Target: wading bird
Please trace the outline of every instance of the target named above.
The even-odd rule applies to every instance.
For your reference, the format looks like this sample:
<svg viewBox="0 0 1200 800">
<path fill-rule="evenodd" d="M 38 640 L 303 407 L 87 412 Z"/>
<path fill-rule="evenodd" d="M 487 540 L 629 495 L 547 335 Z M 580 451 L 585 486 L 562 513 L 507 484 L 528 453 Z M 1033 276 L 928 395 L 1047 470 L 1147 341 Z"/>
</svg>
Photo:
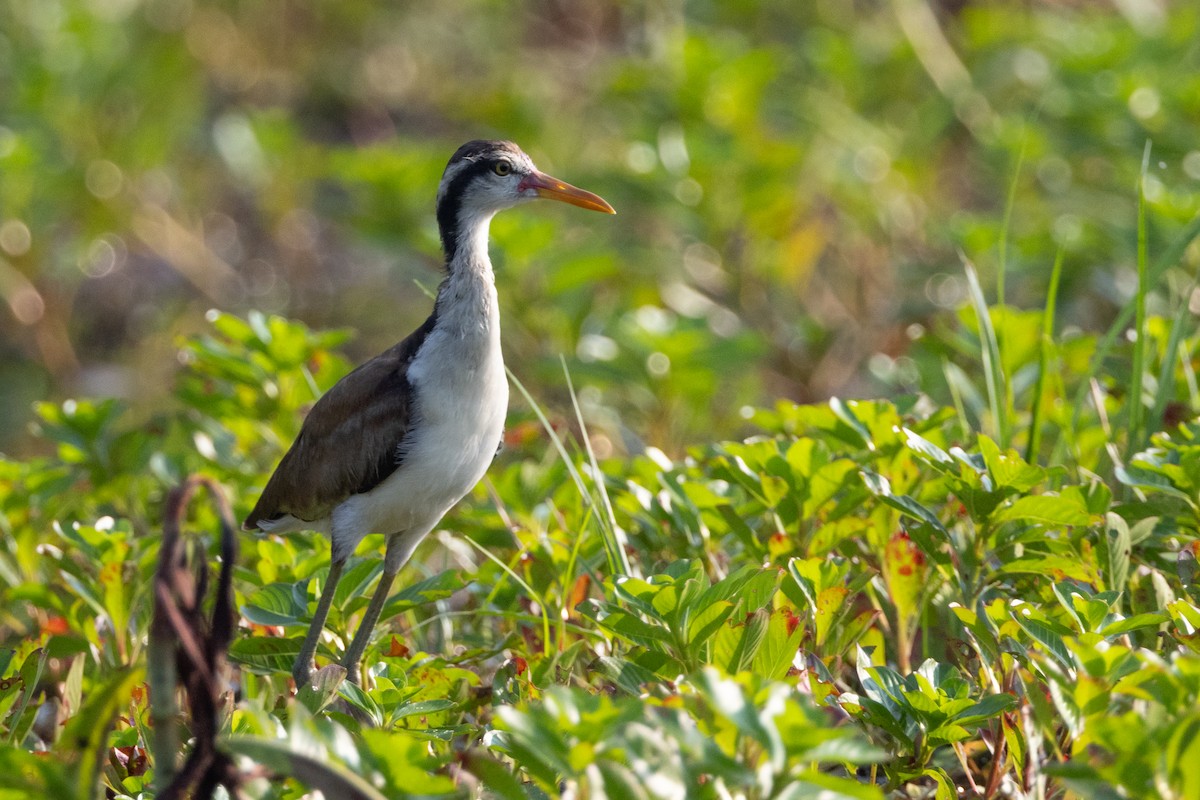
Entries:
<svg viewBox="0 0 1200 800">
<path fill-rule="evenodd" d="M 493 270 L 488 254 L 488 227 L 495 213 L 537 198 L 553 199 L 600 212 L 616 213 L 604 199 L 538 171 L 529 157 L 514 144 L 501 141 L 472 141 L 459 148 L 448 162 L 437 193 L 436 213 L 447 270 L 429 318 L 403 341 L 353 370 L 321 397 L 308 414 L 297 437 L 271 477 L 243 527 L 273 533 L 315 530 L 331 538 L 331 567 L 292 673 L 299 687 L 310 681 L 313 656 L 346 561 L 366 534 L 386 534 L 383 574 L 341 663 L 353 680 L 398 571 L 447 511 L 481 480 L 501 442 L 509 394 L 501 350 L 499 313 Z"/>
</svg>

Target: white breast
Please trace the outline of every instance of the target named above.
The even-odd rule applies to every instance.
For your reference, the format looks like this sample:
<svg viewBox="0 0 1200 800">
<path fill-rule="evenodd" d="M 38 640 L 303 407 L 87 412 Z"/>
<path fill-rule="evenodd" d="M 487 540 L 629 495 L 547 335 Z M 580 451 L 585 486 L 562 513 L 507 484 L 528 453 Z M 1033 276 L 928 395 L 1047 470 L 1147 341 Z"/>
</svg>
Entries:
<svg viewBox="0 0 1200 800">
<path fill-rule="evenodd" d="M 370 492 L 349 498 L 334 513 L 333 536 L 352 548 L 365 532 L 393 533 L 410 532 L 415 540 L 425 535 L 445 513 L 479 482 L 493 459 L 502 436 L 508 401 L 508 387 L 500 344 L 499 318 L 494 287 L 489 279 L 464 286 L 445 286 L 437 323 L 408 369 L 408 379 L 415 392 L 414 424 L 411 433 L 400 446 L 401 467 Z"/>
</svg>

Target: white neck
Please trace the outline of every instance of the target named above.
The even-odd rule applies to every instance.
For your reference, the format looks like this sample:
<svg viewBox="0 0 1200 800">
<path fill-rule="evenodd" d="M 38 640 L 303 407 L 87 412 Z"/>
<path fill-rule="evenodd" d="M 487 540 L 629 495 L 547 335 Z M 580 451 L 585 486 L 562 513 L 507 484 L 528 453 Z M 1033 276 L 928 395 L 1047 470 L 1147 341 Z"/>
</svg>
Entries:
<svg viewBox="0 0 1200 800">
<path fill-rule="evenodd" d="M 488 237 L 490 221 L 494 215 L 492 211 L 471 213 L 464 210 L 460 216 L 454 257 L 447 266 L 448 275 L 439 288 L 437 303 L 439 323 L 465 337 L 472 333 L 489 334 L 488 338 L 494 339 L 498 351 L 499 329 L 499 313 L 492 266 L 488 254 Z"/>
<path fill-rule="evenodd" d="M 454 258 L 447 266 L 451 276 L 458 272 L 470 272 L 493 281 L 492 268 L 488 253 L 488 243 L 490 223 L 495 214 L 494 211 L 472 212 L 464 208 L 460 213 L 457 229 L 458 233 Z"/>
</svg>

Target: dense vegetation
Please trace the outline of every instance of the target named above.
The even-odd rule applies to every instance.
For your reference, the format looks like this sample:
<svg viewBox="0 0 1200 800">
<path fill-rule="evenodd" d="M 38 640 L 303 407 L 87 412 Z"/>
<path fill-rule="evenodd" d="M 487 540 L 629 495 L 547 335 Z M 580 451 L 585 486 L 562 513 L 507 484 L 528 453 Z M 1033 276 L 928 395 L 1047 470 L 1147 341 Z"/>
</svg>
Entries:
<svg viewBox="0 0 1200 800">
<path fill-rule="evenodd" d="M 106 4 L 14 0 L 0 8 L 0 288 L 5 301 L 0 488 L 0 797 L 156 797 L 181 758 L 213 746 L 232 757 L 245 797 L 295 798 L 317 787 L 328 797 L 1200 797 L 1200 391 L 1194 323 L 1200 174 L 1197 9 L 972 3 L 589 4 L 456 2 L 420 11 L 355 1 L 307 6 L 145 0 Z M 364 688 L 329 678 L 296 693 L 287 673 L 328 565 L 328 544 L 315 535 L 239 537 L 237 558 L 221 557 L 219 506 L 195 499 L 182 520 L 187 564 L 158 564 L 175 486 L 203 474 L 244 513 L 313 400 L 351 366 L 422 319 L 437 257 L 430 198 L 445 157 L 463 138 L 511 136 L 548 169 L 613 201 L 617 225 L 532 207 L 497 219 L 493 238 L 515 391 L 506 445 L 486 479 L 413 560 L 368 654 Z M 153 577 L 175 567 L 174 600 L 201 594 L 194 635 L 220 646 L 220 581 L 186 585 L 201 562 L 232 569 L 231 683 L 201 679 L 197 652 L 164 664 Z M 361 545 L 335 601 L 321 663 L 340 652 L 380 570 L 378 536 Z M 184 714 L 171 701 L 175 666 L 188 689 Z"/>
</svg>

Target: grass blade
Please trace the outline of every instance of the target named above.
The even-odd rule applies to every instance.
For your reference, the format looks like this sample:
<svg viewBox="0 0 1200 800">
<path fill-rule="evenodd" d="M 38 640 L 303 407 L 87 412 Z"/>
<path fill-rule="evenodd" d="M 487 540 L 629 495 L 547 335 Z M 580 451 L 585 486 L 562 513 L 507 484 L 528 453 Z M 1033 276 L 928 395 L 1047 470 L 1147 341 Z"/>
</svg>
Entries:
<svg viewBox="0 0 1200 800">
<path fill-rule="evenodd" d="M 599 512 L 599 504 L 563 442 L 538 404 L 523 384 L 507 366 L 506 371 L 510 380 L 517 388 L 538 418 L 564 463 L 578 491 L 598 520 L 610 572 L 615 577 L 629 574 L 629 564 L 615 530 L 611 530 L 607 527 L 608 517 Z M 586 440 L 586 430 L 583 434 Z M 572 397 L 574 402 L 574 391 Z"/>
<path fill-rule="evenodd" d="M 1041 432 L 1044 414 L 1044 396 L 1050 368 L 1050 362 L 1054 349 L 1053 337 L 1057 295 L 1060 282 L 1064 257 L 1064 251 L 1060 246 L 1052 269 L 1043 316 L 1039 355 L 1038 374 L 1034 390 L 1029 435 L 1025 458 L 1030 463 L 1037 463 L 1041 444 Z"/>
<path fill-rule="evenodd" d="M 604 514 L 600 519 L 600 527 L 605 540 L 606 550 L 611 552 L 610 563 L 615 562 L 619 566 L 621 575 L 633 575 L 626 553 L 627 541 L 623 531 L 618 524 L 604 481 L 602 472 L 595 456 L 570 375 L 565 358 L 560 356 L 565 379 L 581 434 L 582 441 L 592 470 L 593 483 L 599 496 Z"/>
<path fill-rule="evenodd" d="M 1184 296 L 1184 302 L 1174 317 L 1162 360 L 1154 402 L 1149 417 L 1153 424 L 1158 425 L 1163 422 L 1168 403 L 1173 400 L 1175 393 L 1175 372 L 1177 364 L 1186 367 L 1189 359 L 1181 357 L 1180 348 L 1188 322 L 1192 315 L 1187 303 L 1196 286 L 1194 282 Z"/>
<path fill-rule="evenodd" d="M 1128 394 L 1129 412 L 1128 438 L 1126 452 L 1127 459 L 1140 449 L 1143 437 L 1145 410 L 1142 395 L 1147 352 L 1146 319 L 1146 295 L 1148 291 L 1148 280 L 1145 183 L 1152 143 L 1146 142 L 1138 187 L 1137 222 L 1137 286 L 1134 298 L 1135 334 L 1131 372 L 1131 383 Z"/>
<path fill-rule="evenodd" d="M 537 603 L 543 628 L 543 642 L 544 654 L 548 656 L 551 645 L 550 626 L 547 604 L 543 595 L 513 570 L 509 565 L 473 539 L 463 534 L 462 538 L 478 552 L 491 561 L 503 572 L 516 583 Z"/>
<path fill-rule="evenodd" d="M 974 267 L 964 256 L 964 266 L 968 282 L 969 294 L 978 320 L 980 337 L 981 351 L 987 390 L 989 406 L 995 426 L 996 439 L 1003 450 L 1009 446 L 1010 432 L 1006 384 L 997 337 L 986 301 Z"/>
<path fill-rule="evenodd" d="M 1121 309 L 1105 334 L 1097 344 L 1087 372 L 1081 380 L 1073 401 L 1072 417 L 1068 437 L 1073 439 L 1091 388 L 1091 382 L 1099 372 L 1117 339 L 1135 314 L 1135 306 L 1132 300 Z M 1198 214 L 1171 243 L 1148 271 L 1146 285 L 1155 286 L 1160 282 L 1166 271 L 1179 262 L 1192 242 L 1200 236 L 1200 214 Z"/>
<path fill-rule="evenodd" d="M 1000 238 L 998 244 L 997 293 L 997 304 L 1003 306 L 1006 301 L 1005 279 L 1006 281 L 1008 239 L 1019 180 L 1025 154 L 1025 139 L 1023 139 L 1018 153 L 1017 160 L 1007 196 L 1002 222 Z"/>
</svg>

